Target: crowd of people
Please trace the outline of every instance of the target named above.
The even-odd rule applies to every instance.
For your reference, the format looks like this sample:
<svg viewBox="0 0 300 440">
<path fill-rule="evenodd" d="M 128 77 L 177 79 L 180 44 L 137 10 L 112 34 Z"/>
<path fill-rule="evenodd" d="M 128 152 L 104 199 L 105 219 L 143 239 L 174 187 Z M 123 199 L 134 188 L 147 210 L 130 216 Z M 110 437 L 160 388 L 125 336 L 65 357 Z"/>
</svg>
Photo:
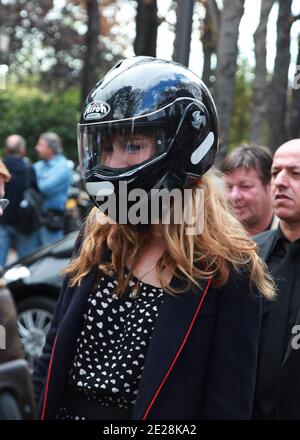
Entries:
<svg viewBox="0 0 300 440">
<path fill-rule="evenodd" d="M 34 384 L 41 419 L 144 419 L 156 420 L 223 419 L 300 419 L 300 351 L 295 339 L 300 322 L 299 257 L 300 253 L 300 139 L 291 140 L 278 148 L 273 157 L 269 149 L 263 146 L 243 144 L 228 154 L 221 165 L 223 186 L 216 184 L 219 174 L 212 169 L 218 148 L 218 121 L 213 99 L 204 84 L 187 69 L 178 64 L 145 57 L 137 57 L 119 64 L 92 90 L 83 109 L 79 129 L 79 155 L 82 177 L 94 206 L 80 231 L 72 258 L 66 272 L 59 300 L 43 352 L 34 372 Z M 71 177 L 59 138 L 55 133 L 43 133 L 35 147 L 41 160 L 32 166 L 25 161 L 25 141 L 20 135 L 13 135 L 6 139 L 4 164 L 0 162 L 0 196 L 9 199 L 10 203 L 2 215 L 0 226 L 0 265 L 5 263 L 11 240 L 15 241 L 19 254 L 61 237 L 62 229 L 53 231 L 45 225 L 27 235 L 19 232 L 13 215 L 22 200 L 24 190 L 30 186 L 42 195 L 44 211 L 59 216 L 63 212 Z M 118 184 L 125 180 L 132 190 L 143 188 L 148 197 L 152 189 L 190 189 L 192 194 L 188 202 L 192 213 L 197 210 L 195 193 L 200 189 L 205 193 L 203 233 L 185 237 L 186 223 L 164 225 L 160 220 L 147 226 L 98 221 L 102 209 L 98 195 L 121 197 Z"/>
<path fill-rule="evenodd" d="M 263 301 L 261 330 L 253 416 L 254 419 L 300 419 L 300 402 L 299 398 L 300 384 L 300 351 L 292 345 L 296 334 L 295 330 L 300 323 L 300 288 L 299 281 L 300 233 L 300 139 L 294 139 L 280 146 L 273 157 L 265 147 L 251 146 L 242 146 L 236 149 L 226 157 L 222 167 L 228 190 L 228 195 L 237 216 L 258 246 L 259 254 L 267 265 L 277 286 L 277 297 L 275 301 Z"/>
<path fill-rule="evenodd" d="M 3 165 L 7 168 L 10 178 L 6 185 L 5 192 L 9 203 L 0 220 L 0 268 L 5 265 L 10 247 L 15 248 L 19 257 L 29 254 L 37 248 L 62 238 L 64 226 L 65 205 L 72 177 L 72 171 L 63 153 L 61 139 L 55 132 L 46 132 L 40 135 L 36 147 L 36 152 L 40 160 L 32 165 L 26 157 L 26 140 L 18 134 L 12 134 L 5 140 Z M 40 220 L 35 222 L 31 214 L 32 210 Z M 30 210 L 26 207 L 31 203 Z M 31 198 L 27 200 L 26 196 Z"/>
</svg>

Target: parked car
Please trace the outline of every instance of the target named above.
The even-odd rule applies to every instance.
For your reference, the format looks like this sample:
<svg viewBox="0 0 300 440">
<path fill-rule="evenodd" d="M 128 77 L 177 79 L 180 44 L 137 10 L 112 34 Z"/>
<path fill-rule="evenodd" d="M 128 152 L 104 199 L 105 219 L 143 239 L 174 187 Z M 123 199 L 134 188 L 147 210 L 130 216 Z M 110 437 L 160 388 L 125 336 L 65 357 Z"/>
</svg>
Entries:
<svg viewBox="0 0 300 440">
<path fill-rule="evenodd" d="M 24 350 L 26 359 L 29 365 L 30 371 L 34 367 L 36 360 L 40 355 L 45 342 L 45 338 L 51 322 L 62 282 L 63 276 L 62 272 L 68 263 L 73 250 L 78 231 L 73 231 L 68 234 L 61 240 L 39 249 L 33 253 L 18 260 L 14 263 L 4 268 L 3 274 L 3 278 L 14 299 L 16 305 L 18 317 L 18 328 L 20 337 Z"/>
</svg>

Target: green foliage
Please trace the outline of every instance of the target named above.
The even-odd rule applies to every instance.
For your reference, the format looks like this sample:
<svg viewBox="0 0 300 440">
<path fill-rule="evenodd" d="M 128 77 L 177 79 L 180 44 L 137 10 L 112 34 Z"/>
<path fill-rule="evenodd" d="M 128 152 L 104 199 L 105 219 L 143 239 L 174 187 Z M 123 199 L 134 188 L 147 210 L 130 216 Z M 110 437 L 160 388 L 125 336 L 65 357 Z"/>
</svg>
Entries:
<svg viewBox="0 0 300 440">
<path fill-rule="evenodd" d="M 40 133 L 47 131 L 54 131 L 62 138 L 64 147 L 64 152 L 67 157 L 77 162 L 77 152 L 76 125 L 79 120 L 79 112 L 80 94 L 78 90 L 70 89 L 62 94 L 47 94 L 38 89 L 19 88 L 14 85 L 0 91 L 0 156 L 5 138 L 11 134 L 16 133 L 22 135 L 26 139 L 28 155 L 33 161 L 38 160 L 35 151 L 35 146 Z"/>
<path fill-rule="evenodd" d="M 233 114 L 230 132 L 230 149 L 235 147 L 244 142 L 248 142 L 249 135 L 250 110 L 252 90 L 252 82 L 253 76 L 251 68 L 246 60 L 242 60 L 239 65 L 235 80 L 235 90 Z"/>
</svg>

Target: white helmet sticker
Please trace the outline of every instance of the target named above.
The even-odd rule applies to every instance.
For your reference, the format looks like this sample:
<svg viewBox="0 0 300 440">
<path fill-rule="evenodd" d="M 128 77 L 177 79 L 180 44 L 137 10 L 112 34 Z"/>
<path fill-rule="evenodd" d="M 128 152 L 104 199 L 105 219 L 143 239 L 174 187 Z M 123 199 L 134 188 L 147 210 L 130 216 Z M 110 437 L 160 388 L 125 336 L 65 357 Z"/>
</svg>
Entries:
<svg viewBox="0 0 300 440">
<path fill-rule="evenodd" d="M 83 119 L 86 120 L 100 119 L 106 116 L 110 111 L 110 107 L 108 103 L 101 101 L 92 101 L 92 102 L 88 104 L 84 111 L 83 115 Z"/>
<path fill-rule="evenodd" d="M 114 193 L 114 186 L 111 182 L 107 181 L 103 181 L 105 182 L 87 182 L 86 185 L 87 192 L 91 195 L 96 196 L 102 197 L 103 196 L 108 196 Z"/>
<path fill-rule="evenodd" d="M 210 132 L 205 139 L 196 149 L 192 154 L 191 157 L 191 161 L 193 165 L 197 165 L 203 158 L 211 148 L 214 142 L 214 133 Z"/>
</svg>

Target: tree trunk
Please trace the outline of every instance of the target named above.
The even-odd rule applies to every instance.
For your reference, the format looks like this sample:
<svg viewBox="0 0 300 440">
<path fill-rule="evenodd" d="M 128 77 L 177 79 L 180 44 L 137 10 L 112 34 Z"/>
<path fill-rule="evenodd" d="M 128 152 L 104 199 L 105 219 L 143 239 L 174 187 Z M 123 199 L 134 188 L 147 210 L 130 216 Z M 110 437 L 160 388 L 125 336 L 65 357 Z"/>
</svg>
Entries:
<svg viewBox="0 0 300 440">
<path fill-rule="evenodd" d="M 274 3 L 274 0 L 262 0 L 260 15 L 260 21 L 254 35 L 256 64 L 255 69 L 255 78 L 253 84 L 253 91 L 250 114 L 250 131 L 249 136 L 250 142 L 263 145 L 265 142 L 264 131 L 264 127 L 266 111 L 266 101 L 267 79 L 266 57 L 267 53 L 266 48 L 266 42 L 268 18 Z"/>
<path fill-rule="evenodd" d="M 194 5 L 194 0 L 177 0 L 176 13 L 176 24 L 174 45 L 173 60 L 182 64 L 188 66 L 189 63 L 190 45 L 192 30 L 193 13 Z"/>
<path fill-rule="evenodd" d="M 271 86 L 270 96 L 269 119 L 269 146 L 272 151 L 275 151 L 287 138 L 285 122 L 287 99 L 288 73 L 290 62 L 290 33 L 292 20 L 291 17 L 291 8 L 292 0 L 279 0 L 279 11 L 277 23 L 277 49 Z"/>
<path fill-rule="evenodd" d="M 158 26 L 157 7 L 157 0 L 138 0 L 137 3 L 136 26 L 136 35 L 134 43 L 134 51 L 136 56 L 140 55 L 151 56 L 156 57 L 157 31 Z"/>
<path fill-rule="evenodd" d="M 215 75 L 215 70 L 212 66 L 212 56 L 216 55 L 219 35 L 220 21 L 220 12 L 217 4 L 215 0 L 209 0 L 205 2 L 206 13 L 203 25 L 203 29 L 201 38 L 203 50 L 204 60 L 202 76 L 202 79 L 209 89 L 212 91 L 214 82 L 213 78 Z"/>
<path fill-rule="evenodd" d="M 82 81 L 82 104 L 92 88 L 95 84 L 97 79 L 96 69 L 97 63 L 97 59 L 99 54 L 98 49 L 98 43 L 100 32 L 99 25 L 100 21 L 99 4 L 99 0 L 86 0 L 86 8 L 88 19 L 88 27 L 85 39 L 86 51 L 83 70 Z"/>
<path fill-rule="evenodd" d="M 291 111 L 290 117 L 289 138 L 292 139 L 299 138 L 300 134 L 300 69 L 300 34 L 298 37 L 298 54 L 296 64 L 296 70 L 294 80 L 294 84 L 292 92 Z"/>
<path fill-rule="evenodd" d="M 237 68 L 238 43 L 239 29 L 240 22 L 244 12 L 244 0 L 224 0 L 223 5 L 223 9 L 221 17 L 221 25 L 217 55 L 218 59 L 216 82 L 216 100 L 219 116 L 220 142 L 220 149 L 218 161 L 219 163 L 226 154 L 229 142 L 229 133 L 232 117 L 235 80 L 235 76 Z"/>
</svg>

